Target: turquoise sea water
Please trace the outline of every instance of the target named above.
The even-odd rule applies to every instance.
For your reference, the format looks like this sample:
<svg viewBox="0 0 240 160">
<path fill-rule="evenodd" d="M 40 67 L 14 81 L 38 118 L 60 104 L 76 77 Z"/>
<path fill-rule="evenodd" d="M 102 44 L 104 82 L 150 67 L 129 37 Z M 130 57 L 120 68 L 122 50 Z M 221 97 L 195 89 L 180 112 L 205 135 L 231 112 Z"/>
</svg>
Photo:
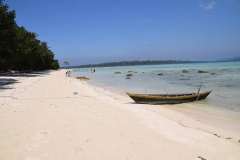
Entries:
<svg viewBox="0 0 240 160">
<path fill-rule="evenodd" d="M 74 69 L 73 76 L 85 76 L 91 78 L 89 82 L 90 84 L 102 87 L 108 89 L 114 88 L 120 93 L 124 94 L 124 91 L 136 93 L 164 93 L 168 92 L 169 94 L 174 93 L 182 93 L 197 92 L 200 83 L 202 83 L 201 91 L 205 91 L 212 90 L 213 92 L 204 100 L 188 103 L 188 107 L 192 110 L 199 111 L 205 113 L 228 118 L 240 121 L 240 62 L 216 62 L 212 63 L 194 63 L 176 64 L 154 65 L 127 66 L 119 67 L 110 67 L 96 68 L 96 73 L 91 73 L 91 69 L 89 68 Z M 126 74 L 132 74 L 131 79 L 126 79 Z M 198 73 L 198 70 L 203 70 L 209 73 Z M 188 73 L 183 73 L 182 70 L 188 70 Z M 117 71 L 122 73 L 120 74 L 113 74 Z M 162 76 L 158 76 L 159 72 L 164 74 Z"/>
</svg>

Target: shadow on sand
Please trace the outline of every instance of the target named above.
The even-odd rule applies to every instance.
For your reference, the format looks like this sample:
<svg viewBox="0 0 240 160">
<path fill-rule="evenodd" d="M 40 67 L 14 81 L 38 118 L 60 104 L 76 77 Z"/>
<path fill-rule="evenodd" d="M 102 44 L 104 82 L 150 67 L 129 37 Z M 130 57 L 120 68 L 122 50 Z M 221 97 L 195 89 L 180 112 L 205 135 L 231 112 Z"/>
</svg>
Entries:
<svg viewBox="0 0 240 160">
<path fill-rule="evenodd" d="M 12 73 L 8 72 L 4 73 L 0 73 L 0 91 L 2 91 L 8 89 L 12 89 L 14 88 L 9 85 L 12 85 L 16 83 L 21 83 L 17 80 L 13 78 L 17 77 L 15 78 L 20 77 L 37 77 L 46 75 L 50 75 L 48 74 L 52 71 L 34 71 L 30 73 Z"/>
</svg>

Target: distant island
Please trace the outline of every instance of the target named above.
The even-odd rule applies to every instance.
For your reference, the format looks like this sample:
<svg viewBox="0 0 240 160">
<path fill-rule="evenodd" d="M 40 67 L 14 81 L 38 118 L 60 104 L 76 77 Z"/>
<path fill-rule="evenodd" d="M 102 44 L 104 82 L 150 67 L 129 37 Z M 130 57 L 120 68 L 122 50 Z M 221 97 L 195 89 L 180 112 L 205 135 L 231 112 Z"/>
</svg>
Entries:
<svg viewBox="0 0 240 160">
<path fill-rule="evenodd" d="M 149 60 L 143 61 L 136 60 L 132 61 L 127 61 L 113 62 L 109 62 L 97 64 L 91 64 L 75 66 L 61 67 L 64 68 L 82 68 L 99 67 L 106 67 L 123 66 L 127 66 L 142 65 L 146 65 L 163 64 L 170 64 L 187 63 L 194 63 L 197 61 L 181 60 L 157 60 L 153 61 Z"/>
<path fill-rule="evenodd" d="M 240 61 L 240 57 L 236 57 L 234 58 L 230 58 L 220 59 L 217 61 L 223 62 L 236 61 Z"/>
<path fill-rule="evenodd" d="M 122 66 L 126 66 L 143 65 L 147 65 L 164 64 L 171 64 L 188 63 L 202 63 L 219 62 L 227 62 L 236 61 L 240 61 L 240 57 L 234 57 L 236 58 L 221 59 L 214 61 L 199 61 L 181 60 L 158 60 L 152 61 L 154 60 L 138 61 L 140 60 L 129 61 L 111 62 L 102 63 L 98 64 L 89 64 L 85 65 L 71 66 L 67 66 L 61 68 L 85 68 L 102 67 L 109 67 Z"/>
</svg>

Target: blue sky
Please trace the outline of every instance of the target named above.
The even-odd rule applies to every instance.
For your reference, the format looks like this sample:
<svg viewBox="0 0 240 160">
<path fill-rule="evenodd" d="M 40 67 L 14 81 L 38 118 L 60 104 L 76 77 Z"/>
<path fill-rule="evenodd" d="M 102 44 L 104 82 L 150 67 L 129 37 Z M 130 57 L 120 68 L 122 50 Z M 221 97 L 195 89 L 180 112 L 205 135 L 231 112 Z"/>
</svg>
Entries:
<svg viewBox="0 0 240 160">
<path fill-rule="evenodd" d="M 16 10 L 16 21 L 19 26 L 24 26 L 27 30 L 37 33 L 39 40 L 47 42 L 62 66 L 64 61 L 68 61 L 70 65 L 79 65 L 128 60 L 165 60 L 169 59 L 180 60 L 216 60 L 224 58 L 231 58 L 240 56 L 240 0 L 5 0 L 4 2 L 10 6 L 10 10 Z"/>
</svg>

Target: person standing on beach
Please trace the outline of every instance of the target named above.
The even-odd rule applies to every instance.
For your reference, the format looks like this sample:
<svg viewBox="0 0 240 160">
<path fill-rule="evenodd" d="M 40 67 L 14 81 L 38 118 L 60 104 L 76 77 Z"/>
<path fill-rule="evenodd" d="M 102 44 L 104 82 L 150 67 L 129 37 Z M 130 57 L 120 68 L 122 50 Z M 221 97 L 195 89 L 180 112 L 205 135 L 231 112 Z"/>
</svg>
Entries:
<svg viewBox="0 0 240 160">
<path fill-rule="evenodd" d="M 71 75 L 71 71 L 68 71 L 68 77 L 72 76 Z"/>
<path fill-rule="evenodd" d="M 68 75 L 68 70 L 66 73 L 66 78 Z"/>
</svg>

